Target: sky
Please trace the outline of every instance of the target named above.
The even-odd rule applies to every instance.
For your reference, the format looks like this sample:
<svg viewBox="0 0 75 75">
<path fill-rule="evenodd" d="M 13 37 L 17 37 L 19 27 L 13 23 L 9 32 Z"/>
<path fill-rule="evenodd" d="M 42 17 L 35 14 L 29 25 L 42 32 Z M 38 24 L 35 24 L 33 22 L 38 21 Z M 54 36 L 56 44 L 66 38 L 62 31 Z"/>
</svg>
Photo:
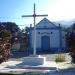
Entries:
<svg viewBox="0 0 75 75">
<path fill-rule="evenodd" d="M 47 18 L 51 21 L 57 21 L 66 20 L 75 19 L 75 0 L 0 0 L 0 22 L 14 22 L 20 26 L 20 28 L 24 28 L 26 26 L 30 26 L 30 24 L 33 24 L 33 18 L 25 18 L 27 17 L 23 18 L 20 16 L 25 15 L 33 15 L 33 5 L 35 2 L 36 6 L 36 14 L 40 14 L 38 15 L 43 14 L 41 15 L 45 14 L 48 14 L 48 17 L 45 18 Z M 36 18 L 36 23 L 37 23 L 45 17 L 38 17 L 40 18 Z"/>
</svg>

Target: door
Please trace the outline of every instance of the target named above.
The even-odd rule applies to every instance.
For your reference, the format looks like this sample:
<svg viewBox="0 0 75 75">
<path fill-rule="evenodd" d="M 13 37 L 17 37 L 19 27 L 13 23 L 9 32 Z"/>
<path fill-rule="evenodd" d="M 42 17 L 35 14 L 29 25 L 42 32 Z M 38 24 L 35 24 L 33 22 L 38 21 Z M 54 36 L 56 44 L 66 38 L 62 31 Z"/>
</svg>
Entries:
<svg viewBox="0 0 75 75">
<path fill-rule="evenodd" d="M 41 41 L 42 46 L 41 44 L 42 47 L 42 50 L 49 50 L 50 48 L 50 37 L 48 36 L 42 36 Z"/>
</svg>

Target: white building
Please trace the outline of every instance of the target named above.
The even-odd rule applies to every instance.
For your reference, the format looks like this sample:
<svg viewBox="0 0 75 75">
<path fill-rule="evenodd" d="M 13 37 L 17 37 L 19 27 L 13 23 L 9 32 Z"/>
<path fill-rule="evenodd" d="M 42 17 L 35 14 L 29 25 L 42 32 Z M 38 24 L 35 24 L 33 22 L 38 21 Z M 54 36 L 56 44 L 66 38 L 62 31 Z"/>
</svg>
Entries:
<svg viewBox="0 0 75 75">
<path fill-rule="evenodd" d="M 62 30 L 59 24 L 58 25 L 54 25 L 56 24 L 52 22 L 45 18 L 39 22 L 36 26 L 36 50 L 39 51 L 44 51 L 42 52 L 46 51 L 53 52 L 60 51 L 65 49 L 65 32 L 63 31 Z M 34 27 L 31 27 L 30 32 L 29 39 L 30 37 L 30 51 L 32 49 L 33 51 L 34 43 Z"/>
</svg>

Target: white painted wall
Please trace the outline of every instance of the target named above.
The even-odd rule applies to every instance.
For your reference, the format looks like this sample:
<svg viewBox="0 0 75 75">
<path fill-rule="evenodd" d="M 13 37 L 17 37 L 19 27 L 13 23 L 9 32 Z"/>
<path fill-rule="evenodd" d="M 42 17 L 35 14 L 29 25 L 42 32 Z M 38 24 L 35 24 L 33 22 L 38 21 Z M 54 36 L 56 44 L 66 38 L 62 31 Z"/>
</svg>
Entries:
<svg viewBox="0 0 75 75">
<path fill-rule="evenodd" d="M 59 30 L 52 30 L 50 31 L 54 33 L 52 35 L 51 33 L 50 40 L 50 47 L 53 47 L 51 48 L 55 47 L 59 47 Z"/>
<path fill-rule="evenodd" d="M 52 30 L 54 29 L 50 30 L 45 29 L 43 30 L 37 30 L 36 33 L 36 46 L 37 48 L 41 48 L 41 37 L 44 36 L 49 36 L 50 38 L 50 47 L 53 47 L 51 48 L 55 47 L 59 47 L 60 46 L 59 43 L 59 30 Z M 33 48 L 34 45 L 34 30 L 32 30 L 32 43 L 31 44 Z M 40 31 L 40 35 L 39 33 Z M 52 31 L 52 35 L 51 33 Z"/>
</svg>

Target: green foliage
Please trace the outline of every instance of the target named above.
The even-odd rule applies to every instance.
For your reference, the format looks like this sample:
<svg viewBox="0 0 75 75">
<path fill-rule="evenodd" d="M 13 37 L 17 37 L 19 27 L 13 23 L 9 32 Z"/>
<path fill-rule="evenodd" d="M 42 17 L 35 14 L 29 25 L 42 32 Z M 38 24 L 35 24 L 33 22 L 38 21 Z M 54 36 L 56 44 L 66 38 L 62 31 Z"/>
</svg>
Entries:
<svg viewBox="0 0 75 75">
<path fill-rule="evenodd" d="M 58 54 L 55 59 L 56 62 L 65 62 L 65 58 L 64 54 Z"/>
<path fill-rule="evenodd" d="M 2 38 L 3 39 L 8 37 L 11 38 L 11 33 L 8 31 L 4 29 L 5 30 L 0 30 L 0 38 Z"/>
<path fill-rule="evenodd" d="M 12 33 L 18 32 L 20 30 L 17 24 L 13 22 L 2 22 L 2 24 L 5 28 L 7 30 L 11 32 Z"/>
</svg>

